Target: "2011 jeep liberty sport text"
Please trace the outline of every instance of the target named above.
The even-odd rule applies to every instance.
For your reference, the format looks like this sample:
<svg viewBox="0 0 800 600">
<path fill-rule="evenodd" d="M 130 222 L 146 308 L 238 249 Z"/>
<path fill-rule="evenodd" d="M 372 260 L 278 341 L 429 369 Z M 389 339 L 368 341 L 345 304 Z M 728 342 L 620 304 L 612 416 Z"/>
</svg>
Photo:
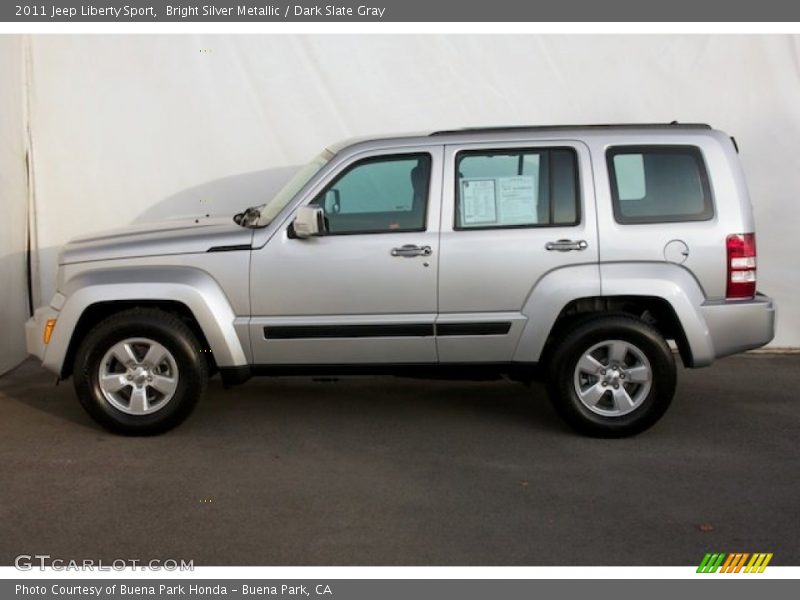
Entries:
<svg viewBox="0 0 800 600">
<path fill-rule="evenodd" d="M 115 231 L 72 240 L 60 254 L 56 295 L 26 325 L 28 349 L 61 378 L 73 377 L 79 399 L 91 416 L 109 429 L 131 435 L 165 432 L 186 418 L 204 391 L 208 377 L 219 371 L 225 384 L 241 383 L 253 374 L 389 374 L 430 377 L 481 378 L 504 376 L 526 382 L 544 373 L 557 411 L 574 429 L 594 436 L 634 435 L 655 423 L 667 408 L 675 391 L 676 365 L 668 341 L 674 342 L 686 367 L 704 367 L 717 358 L 765 345 L 774 336 L 774 302 L 756 291 L 756 249 L 751 205 L 733 139 L 707 125 L 656 125 L 569 126 L 473 129 L 351 141 L 328 148 L 295 175 L 271 201 L 232 217 L 194 219 Z"/>
</svg>

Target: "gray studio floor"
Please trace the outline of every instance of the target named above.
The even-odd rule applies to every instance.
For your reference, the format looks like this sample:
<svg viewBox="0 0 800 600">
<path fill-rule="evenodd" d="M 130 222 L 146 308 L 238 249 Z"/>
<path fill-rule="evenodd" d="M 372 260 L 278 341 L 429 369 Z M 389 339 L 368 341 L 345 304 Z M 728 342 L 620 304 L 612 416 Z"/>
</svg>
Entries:
<svg viewBox="0 0 800 600">
<path fill-rule="evenodd" d="M 11 564 L 17 554 L 46 554 L 63 559 L 193 559 L 196 565 L 400 565 L 697 565 L 706 551 L 773 552 L 775 564 L 800 564 L 800 355 L 750 355 L 721 360 L 708 370 L 682 371 L 674 406 L 655 428 L 631 440 L 596 440 L 577 437 L 562 426 L 539 388 L 503 382 L 436 382 L 381 378 L 317 382 L 307 379 L 261 379 L 226 392 L 217 379 L 191 419 L 172 433 L 148 440 L 114 436 L 95 426 L 79 407 L 70 383 L 53 386 L 54 379 L 31 360 L 0 379 L 0 564 Z"/>
</svg>

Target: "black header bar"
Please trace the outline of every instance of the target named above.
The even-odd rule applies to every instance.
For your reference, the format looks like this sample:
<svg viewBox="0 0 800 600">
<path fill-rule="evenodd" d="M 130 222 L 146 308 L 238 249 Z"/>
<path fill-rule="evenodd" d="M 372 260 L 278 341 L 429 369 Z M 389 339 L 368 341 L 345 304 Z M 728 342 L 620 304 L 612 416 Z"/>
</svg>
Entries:
<svg viewBox="0 0 800 600">
<path fill-rule="evenodd" d="M 303 0 L 289 2 L 257 0 L 212 0 L 208 1 L 100 0 L 91 1 L 71 0 L 21 2 L 12 0 L 0 2 L 0 22 L 264 22 L 795 22 L 800 21 L 800 3 L 783 0 L 761 0 L 757 2 L 738 0 L 534 0 L 375 0 L 319 2 Z"/>
</svg>

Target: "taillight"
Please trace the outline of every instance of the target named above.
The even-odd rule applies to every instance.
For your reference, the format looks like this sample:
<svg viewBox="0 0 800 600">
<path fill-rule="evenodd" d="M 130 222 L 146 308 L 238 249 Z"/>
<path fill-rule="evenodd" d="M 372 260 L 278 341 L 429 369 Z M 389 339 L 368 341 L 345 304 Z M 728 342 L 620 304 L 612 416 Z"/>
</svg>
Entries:
<svg viewBox="0 0 800 600">
<path fill-rule="evenodd" d="M 730 299 L 754 297 L 756 290 L 756 246 L 754 233 L 745 233 L 743 234 L 731 234 L 726 238 L 727 256 L 727 284 L 726 297 Z"/>
</svg>

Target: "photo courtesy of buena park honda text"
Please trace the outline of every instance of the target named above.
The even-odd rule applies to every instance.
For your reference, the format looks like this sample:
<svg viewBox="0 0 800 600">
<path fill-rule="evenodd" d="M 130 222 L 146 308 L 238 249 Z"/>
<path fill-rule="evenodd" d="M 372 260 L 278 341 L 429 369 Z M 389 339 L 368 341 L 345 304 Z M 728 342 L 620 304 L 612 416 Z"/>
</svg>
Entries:
<svg viewBox="0 0 800 600">
<path fill-rule="evenodd" d="M 795 597 L 800 577 L 800 395 L 800 277 L 794 244 L 800 219 L 800 7 L 776 0 L 518 2 L 514 0 L 259 1 L 39 0 L 0 6 L 0 372 L 0 597 L 24 600 L 310 598 L 341 600 L 482 599 L 564 595 L 665 599 L 700 594 L 741 599 Z"/>
</svg>

